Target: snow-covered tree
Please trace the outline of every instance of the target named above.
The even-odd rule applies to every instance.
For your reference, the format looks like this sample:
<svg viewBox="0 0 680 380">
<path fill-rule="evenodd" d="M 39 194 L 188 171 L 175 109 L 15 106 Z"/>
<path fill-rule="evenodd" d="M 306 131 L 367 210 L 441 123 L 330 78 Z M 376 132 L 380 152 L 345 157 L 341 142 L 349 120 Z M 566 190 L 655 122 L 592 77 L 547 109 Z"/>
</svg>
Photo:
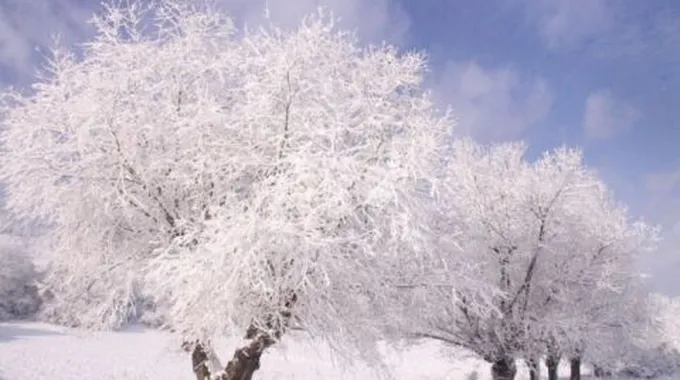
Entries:
<svg viewBox="0 0 680 380">
<path fill-rule="evenodd" d="M 228 18 L 212 9 L 170 0 L 146 8 L 139 3 L 120 7 L 110 5 L 93 22 L 98 34 L 77 55 L 65 49 L 56 49 L 47 73 L 30 94 L 4 93 L 2 178 L 7 184 L 9 209 L 21 220 L 39 220 L 48 225 L 53 259 L 46 281 L 52 298 L 47 313 L 61 322 L 102 328 L 120 326 L 149 304 L 164 312 L 167 326 L 180 333 L 190 346 L 197 378 L 249 379 L 258 366 L 262 352 L 281 338 L 291 321 L 318 336 L 326 337 L 341 353 L 359 349 L 365 360 L 375 360 L 375 340 L 392 316 L 389 292 L 406 267 L 418 269 L 417 261 L 428 256 L 433 239 L 426 221 L 432 206 L 429 190 L 451 122 L 434 109 L 428 94 L 420 88 L 424 60 L 419 54 L 400 54 L 389 46 L 359 48 L 350 34 L 339 32 L 324 13 L 305 19 L 297 30 L 288 33 L 273 27 L 237 34 Z M 209 339 L 215 335 L 244 333 L 248 339 L 222 371 L 211 367 Z"/>
<path fill-rule="evenodd" d="M 641 305 L 645 302 L 646 294 L 635 265 L 639 257 L 654 247 L 657 239 L 657 230 L 642 222 L 630 222 L 626 208 L 615 202 L 605 185 L 591 172 L 584 169 L 579 151 L 559 150 L 546 156 L 533 167 L 538 172 L 537 180 L 544 181 L 554 177 L 559 186 L 553 216 L 558 223 L 550 228 L 554 235 L 543 243 L 544 249 L 553 253 L 537 270 L 537 279 L 543 279 L 536 287 L 529 302 L 533 314 L 527 327 L 525 356 L 531 357 L 546 356 L 550 379 L 557 379 L 557 366 L 562 356 L 570 360 L 571 379 L 580 379 L 581 361 L 585 359 L 592 363 L 606 364 L 617 359 L 614 342 L 618 339 L 633 339 L 646 317 Z"/>
<path fill-rule="evenodd" d="M 633 340 L 647 317 L 644 306 L 647 292 L 635 265 L 638 258 L 654 247 L 657 240 L 657 230 L 642 222 L 631 222 L 625 208 L 615 203 L 604 185 L 591 176 L 594 186 L 581 188 L 585 191 L 580 199 L 573 199 L 570 207 L 578 211 L 585 217 L 578 221 L 571 217 L 561 217 L 564 223 L 574 223 L 564 233 L 571 237 L 558 247 L 560 255 L 552 255 L 553 261 L 543 268 L 547 281 L 540 291 L 534 293 L 532 301 L 534 309 L 540 312 L 532 318 L 536 322 L 533 331 L 538 334 L 533 339 L 536 352 L 547 356 L 551 374 L 550 378 L 558 378 L 554 372 L 561 356 L 569 359 L 573 378 L 580 378 L 581 359 L 607 367 L 620 358 L 621 353 L 613 342 L 625 339 Z"/>
<path fill-rule="evenodd" d="M 668 344 L 676 350 L 680 352 L 680 320 L 677 315 L 680 315 L 680 297 L 670 297 L 656 293 L 650 293 L 648 299 L 648 309 L 651 317 L 654 336 L 651 340 Z"/>
<path fill-rule="evenodd" d="M 680 304 L 677 299 L 673 299 L 659 294 L 648 293 L 642 302 L 635 302 L 629 306 L 633 315 L 644 314 L 637 326 L 637 330 L 631 334 L 621 335 L 610 341 L 611 345 L 618 348 L 618 361 L 608 368 L 609 372 L 618 372 L 626 376 L 637 378 L 658 378 L 666 376 L 672 377 L 677 375 L 680 370 L 680 341 L 678 315 L 680 311 Z"/>
<path fill-rule="evenodd" d="M 564 148 L 549 152 L 533 163 L 526 161 L 522 144 L 510 143 L 486 147 L 467 140 L 456 142 L 442 186 L 441 209 L 452 220 L 452 233 L 458 234 L 461 246 L 452 251 L 450 261 L 475 262 L 476 277 L 496 286 L 496 296 L 488 299 L 489 292 L 478 294 L 477 289 L 457 291 L 453 296 L 450 291 L 431 291 L 420 325 L 425 327 L 421 334 L 470 349 L 491 363 L 494 379 L 512 379 L 516 373 L 515 358 L 536 359 L 546 354 L 546 347 L 552 339 L 561 344 L 561 333 L 587 321 L 562 318 L 556 310 L 568 310 L 575 313 L 592 312 L 606 304 L 612 297 L 604 297 L 598 306 L 578 299 L 579 295 L 594 294 L 604 295 L 605 290 L 616 290 L 620 283 L 619 278 L 629 275 L 633 260 L 653 238 L 655 231 L 640 223 L 631 224 L 627 219 L 625 210 L 614 203 L 607 189 L 595 174 L 584 166 L 580 152 Z M 490 302 L 497 312 L 479 314 L 476 306 L 481 302 Z"/>
<path fill-rule="evenodd" d="M 610 372 L 626 360 L 628 351 L 634 346 L 648 324 L 649 316 L 646 306 L 646 290 L 642 283 L 634 272 L 626 273 L 622 270 L 616 277 L 598 278 L 596 284 L 589 280 L 573 284 L 561 292 L 562 297 L 559 303 L 553 303 L 544 312 L 538 328 L 534 329 L 539 335 L 534 336 L 535 352 L 546 356 L 549 370 L 549 379 L 557 379 L 557 364 L 564 358 L 570 363 L 571 378 L 580 378 L 582 362 L 587 362 L 595 366 L 601 372 Z M 585 258 L 579 264 L 596 265 Z M 586 279 L 585 273 L 581 278 Z"/>
</svg>

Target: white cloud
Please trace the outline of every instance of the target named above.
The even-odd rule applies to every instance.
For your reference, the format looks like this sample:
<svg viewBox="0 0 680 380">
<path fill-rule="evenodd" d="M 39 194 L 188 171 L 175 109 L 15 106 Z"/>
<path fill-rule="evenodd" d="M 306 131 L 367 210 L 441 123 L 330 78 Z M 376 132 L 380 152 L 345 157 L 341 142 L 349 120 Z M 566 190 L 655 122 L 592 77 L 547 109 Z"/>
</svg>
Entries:
<svg viewBox="0 0 680 380">
<path fill-rule="evenodd" d="M 436 77 L 434 86 L 435 95 L 440 103 L 450 104 L 458 120 L 458 133 L 472 136 L 483 141 L 494 141 L 520 138 L 528 129 L 544 120 L 551 111 L 554 100 L 553 92 L 541 77 L 522 77 L 516 71 L 506 68 L 485 68 L 474 62 L 448 62 Z"/>
<path fill-rule="evenodd" d="M 586 138 L 591 139 L 606 139 L 630 131 L 641 118 L 641 112 L 634 107 L 624 102 L 615 99 L 610 90 L 600 90 L 595 92 L 590 93 L 586 101 L 583 123 L 583 128 Z"/>
<path fill-rule="evenodd" d="M 30 40 L 25 36 L 5 13 L 0 13 L 0 62 L 11 67 L 19 67 L 29 60 L 31 54 L 30 45 Z"/>
<path fill-rule="evenodd" d="M 554 52 L 574 52 L 592 58 L 610 60 L 625 60 L 629 69 L 637 67 L 642 71 L 649 70 L 649 66 L 660 59 L 677 61 L 678 33 L 680 29 L 680 18 L 674 5 L 647 1 L 585 0 L 518 0 L 524 7 L 529 23 L 533 25 L 546 47 Z"/>
<path fill-rule="evenodd" d="M 408 16 L 399 5 L 396 0 L 217 0 L 233 17 L 250 25 L 258 25 L 265 21 L 265 9 L 268 9 L 270 19 L 276 23 L 285 27 L 292 27 L 297 25 L 302 17 L 314 12 L 320 7 L 330 10 L 340 21 L 342 27 L 357 31 L 361 39 L 365 41 L 376 42 L 388 41 L 392 43 L 403 43 L 406 39 L 410 24 Z"/>
<path fill-rule="evenodd" d="M 17 82 L 23 78 L 33 76 L 36 66 L 36 54 L 38 49 L 52 46 L 53 36 L 58 35 L 64 43 L 71 43 L 80 39 L 88 28 L 87 21 L 95 8 L 94 3 L 88 6 L 75 0 L 54 0 L 50 1 L 38 0 L 6 0 L 0 2 L 0 69 L 8 70 L 14 75 Z"/>
<path fill-rule="evenodd" d="M 651 173 L 645 179 L 644 185 L 647 191 L 645 199 L 646 206 L 644 211 L 648 218 L 662 225 L 662 240 L 657 251 L 645 258 L 644 262 L 650 272 L 654 277 L 654 282 L 661 292 L 680 296 L 680 290 L 677 279 L 677 274 L 680 269 L 680 170 L 671 170 L 671 171 Z"/>
<path fill-rule="evenodd" d="M 673 236 L 679 244 L 675 245 L 676 250 L 680 252 L 680 234 L 680 170 L 661 172 L 652 173 L 646 176 L 644 185 L 647 191 L 647 213 L 653 217 L 666 227 L 667 233 Z M 680 254 L 677 258 L 680 259 Z"/>
<path fill-rule="evenodd" d="M 531 19 L 536 20 L 541 37 L 549 48 L 556 50 L 570 49 L 576 47 L 581 43 L 594 36 L 611 29 L 615 25 L 611 0 L 525 0 L 528 13 Z"/>
<path fill-rule="evenodd" d="M 616 157 L 610 156 L 603 156 L 594 168 L 615 193 L 616 200 L 628 205 L 631 218 L 641 218 L 651 225 L 657 225 L 661 227 L 661 239 L 655 251 L 640 255 L 638 262 L 638 269 L 651 276 L 650 283 L 654 290 L 670 295 L 680 296 L 680 284 L 676 276 L 680 271 L 680 170 L 651 173 L 642 177 L 632 174 L 624 168 Z"/>
<path fill-rule="evenodd" d="M 646 203 L 646 214 L 653 218 L 666 227 L 666 234 L 674 238 L 679 244 L 675 245 L 677 251 L 680 251 L 680 232 L 680 170 L 674 170 L 670 171 L 658 172 L 648 174 L 644 180 L 644 186 L 647 192 Z M 677 258 L 680 259 L 680 254 Z"/>
<path fill-rule="evenodd" d="M 669 193 L 676 189 L 680 189 L 680 170 L 677 171 L 650 173 L 645 180 L 645 188 L 651 193 L 657 195 L 664 195 Z"/>
</svg>

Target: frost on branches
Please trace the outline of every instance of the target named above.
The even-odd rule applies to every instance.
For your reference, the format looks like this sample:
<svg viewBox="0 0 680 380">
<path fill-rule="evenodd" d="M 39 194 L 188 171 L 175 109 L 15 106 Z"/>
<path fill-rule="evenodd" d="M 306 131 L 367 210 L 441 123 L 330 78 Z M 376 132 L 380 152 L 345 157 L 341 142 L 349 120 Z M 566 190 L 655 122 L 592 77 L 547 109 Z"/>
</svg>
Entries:
<svg viewBox="0 0 680 380">
<path fill-rule="evenodd" d="M 110 6 L 94 22 L 98 36 L 84 46 L 82 58 L 57 48 L 45 79 L 35 85 L 33 94 L 5 93 L 2 178 L 8 185 L 8 207 L 20 218 L 49 222 L 54 259 L 46 281 L 53 298 L 48 311 L 58 321 L 94 327 L 116 327 L 126 322 L 150 302 L 165 312 L 167 325 L 191 342 L 198 377 L 204 376 L 207 339 L 217 334 L 247 333 L 248 343 L 236 352 L 222 379 L 235 379 L 256 369 L 263 350 L 278 340 L 291 322 L 328 339 L 339 348 L 360 349 L 365 359 L 372 359 L 373 338 L 386 322 L 376 316 L 388 316 L 387 271 L 429 252 L 427 224 L 421 222 L 430 207 L 428 190 L 444 137 L 452 123 L 438 115 L 426 93 L 419 89 L 424 61 L 418 54 L 399 54 L 389 46 L 361 50 L 349 34 L 337 31 L 324 14 L 306 19 L 298 29 L 290 33 L 271 27 L 237 37 L 229 19 L 207 8 L 190 7 L 177 0 L 143 10 L 139 4 L 121 8 Z M 154 29 L 142 33 L 142 25 L 155 19 Z"/>
<path fill-rule="evenodd" d="M 580 152 L 564 148 L 549 152 L 533 163 L 524 159 L 524 146 L 511 143 L 486 147 L 467 140 L 456 142 L 442 185 L 441 209 L 455 227 L 450 230 L 459 235 L 460 247 L 450 253 L 450 260 L 477 264 L 471 268 L 478 278 L 494 286 L 496 292 L 458 289 L 453 295 L 449 290 L 431 291 L 416 326 L 423 326 L 418 335 L 437 339 L 469 349 L 493 364 L 492 371 L 495 379 L 513 379 L 516 373 L 515 360 L 520 357 L 536 367 L 539 358 L 548 357 L 548 366 L 555 371 L 561 355 L 580 360 L 594 331 L 620 333 L 625 319 L 626 289 L 632 286 L 635 276 L 634 262 L 638 255 L 645 252 L 655 240 L 656 231 L 641 223 L 629 223 L 626 210 L 613 202 L 607 189 L 595 174 L 584 167 Z M 479 302 L 489 302 L 495 313 L 479 313 Z"/>
</svg>

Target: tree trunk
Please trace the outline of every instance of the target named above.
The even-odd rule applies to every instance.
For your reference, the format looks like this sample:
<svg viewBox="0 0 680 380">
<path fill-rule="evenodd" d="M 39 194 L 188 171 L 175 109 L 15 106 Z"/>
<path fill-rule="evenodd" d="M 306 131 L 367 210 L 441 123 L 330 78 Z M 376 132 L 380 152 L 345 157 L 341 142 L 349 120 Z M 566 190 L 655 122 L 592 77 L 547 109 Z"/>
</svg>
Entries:
<svg viewBox="0 0 680 380">
<path fill-rule="evenodd" d="M 570 360 L 570 380 L 581 380 L 581 358 L 579 357 L 575 357 Z"/>
<path fill-rule="evenodd" d="M 545 362 L 548 372 L 548 380 L 558 380 L 558 367 L 560 360 L 561 359 L 557 356 L 550 355 L 546 358 Z"/>
<path fill-rule="evenodd" d="M 224 375 L 219 380 L 251 380 L 254 373 L 260 366 L 260 359 L 262 354 L 267 347 L 271 346 L 274 342 L 267 337 L 263 339 L 256 339 L 247 346 L 237 349 L 231 361 L 227 364 Z"/>
<path fill-rule="evenodd" d="M 209 357 L 206 350 L 204 344 L 196 341 L 193 345 L 193 349 L 191 353 L 192 364 L 192 368 L 196 376 L 197 380 L 210 380 L 211 372 L 209 366 Z M 188 344 L 186 343 L 182 346 L 186 349 L 188 349 Z"/>
<path fill-rule="evenodd" d="M 517 370 L 514 358 L 509 357 L 505 357 L 497 360 L 493 363 L 491 368 L 492 376 L 492 380 L 514 380 Z"/>
<path fill-rule="evenodd" d="M 232 358 L 227 364 L 223 371 L 219 373 L 213 373 L 216 369 L 213 363 L 217 361 L 214 354 L 209 346 L 199 341 L 190 344 L 184 343 L 184 348 L 192 351 L 192 366 L 197 380 L 252 380 L 253 374 L 260 368 L 260 359 L 264 350 L 268 348 L 280 340 L 287 328 L 292 316 L 291 309 L 297 301 L 296 293 L 292 293 L 280 313 L 281 321 L 269 316 L 265 330 L 253 324 L 248 328 L 245 338 L 250 341 L 246 346 L 236 349 Z"/>
<path fill-rule="evenodd" d="M 265 334 L 258 334 L 258 336 L 245 346 L 235 350 L 233 357 L 222 373 L 213 374 L 210 365 L 210 357 L 208 354 L 208 350 L 204 344 L 199 342 L 195 343 L 192 353 L 192 366 L 197 380 L 251 380 L 254 373 L 260 366 L 260 358 L 265 349 L 272 345 L 275 341 Z"/>
<path fill-rule="evenodd" d="M 536 358 L 532 358 L 525 361 L 529 370 L 530 380 L 540 380 L 540 375 L 539 362 Z"/>
</svg>

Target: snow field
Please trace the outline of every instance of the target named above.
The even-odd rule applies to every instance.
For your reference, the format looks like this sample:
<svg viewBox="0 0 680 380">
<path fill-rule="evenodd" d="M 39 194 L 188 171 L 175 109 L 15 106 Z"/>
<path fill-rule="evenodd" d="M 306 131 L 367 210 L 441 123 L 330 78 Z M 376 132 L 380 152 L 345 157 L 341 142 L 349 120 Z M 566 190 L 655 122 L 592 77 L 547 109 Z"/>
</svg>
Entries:
<svg viewBox="0 0 680 380">
<path fill-rule="evenodd" d="M 188 355 L 180 349 L 176 338 L 166 333 L 137 327 L 132 327 L 120 332 L 83 332 L 42 323 L 22 322 L 0 323 L 0 380 L 37 380 L 42 379 L 61 380 L 90 379 L 113 380 L 191 380 L 193 376 Z M 359 363 L 347 368 L 331 357 L 323 346 L 304 343 L 298 333 L 283 342 L 282 347 L 272 349 L 263 357 L 261 370 L 256 373 L 257 380 L 303 380 L 378 379 L 378 374 Z M 413 348 L 388 350 L 386 361 L 396 380 L 488 380 L 488 365 L 461 352 L 457 355 L 443 353 L 437 343 L 426 343 Z M 215 345 L 223 361 L 231 354 L 236 341 L 222 340 Z M 522 366 L 516 380 L 528 379 Z"/>
</svg>

